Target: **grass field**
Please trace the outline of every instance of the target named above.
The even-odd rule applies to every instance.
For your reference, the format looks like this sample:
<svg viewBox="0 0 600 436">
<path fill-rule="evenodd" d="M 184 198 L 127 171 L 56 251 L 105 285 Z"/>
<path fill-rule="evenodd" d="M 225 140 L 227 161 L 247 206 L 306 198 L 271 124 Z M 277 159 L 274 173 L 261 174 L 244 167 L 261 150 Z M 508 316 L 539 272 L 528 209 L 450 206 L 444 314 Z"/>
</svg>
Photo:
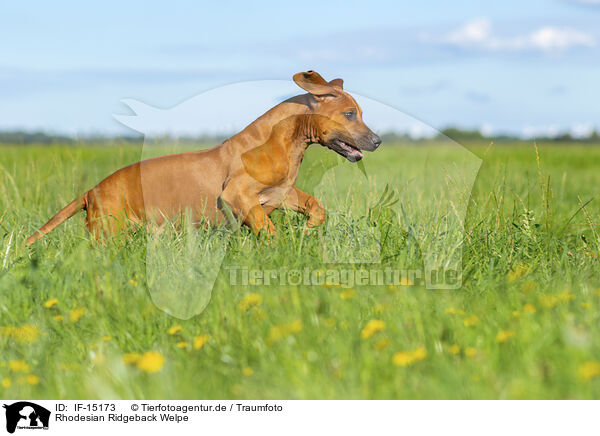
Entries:
<svg viewBox="0 0 600 436">
<path fill-rule="evenodd" d="M 468 201 L 462 250 L 462 288 L 454 290 L 430 290 L 405 279 L 402 286 L 319 286 L 231 285 L 229 274 L 224 268 L 218 276 L 209 304 L 202 313 L 184 321 L 159 310 L 150 298 L 146 265 L 148 236 L 141 233 L 103 245 L 91 244 L 80 213 L 28 250 L 24 239 L 63 206 L 115 170 L 140 158 L 141 146 L 34 147 L 0 146 L 0 398 L 248 398 L 336 399 L 379 398 L 543 399 L 600 397 L 600 326 L 599 221 L 600 147 L 552 145 L 527 143 L 518 145 L 474 145 L 469 148 L 483 161 L 473 188 L 458 193 Z M 317 187 L 329 205 L 331 229 L 343 229 L 336 252 L 344 253 L 356 229 L 378 228 L 388 236 L 380 246 L 382 265 L 398 269 L 419 268 L 423 255 L 411 240 L 411 231 L 426 235 L 441 218 L 425 195 L 412 189 L 409 181 L 419 176 L 422 168 L 440 168 L 458 152 L 450 146 L 386 145 L 364 159 L 366 177 L 347 161 L 333 170 L 335 183 L 319 178 L 320 166 L 336 164 L 338 157 L 314 145 L 305 160 L 298 185 L 309 191 Z M 323 265 L 322 229 L 304 235 L 302 218 L 292 213 L 274 212 L 273 220 L 280 233 L 270 243 L 255 238 L 245 227 L 229 235 L 224 265 L 261 269 L 373 268 L 372 264 Z M 378 202 L 387 186 L 396 204 Z M 148 152 L 161 155 L 171 149 L 155 147 Z M 167 232 L 166 237 L 176 246 L 178 234 Z"/>
</svg>

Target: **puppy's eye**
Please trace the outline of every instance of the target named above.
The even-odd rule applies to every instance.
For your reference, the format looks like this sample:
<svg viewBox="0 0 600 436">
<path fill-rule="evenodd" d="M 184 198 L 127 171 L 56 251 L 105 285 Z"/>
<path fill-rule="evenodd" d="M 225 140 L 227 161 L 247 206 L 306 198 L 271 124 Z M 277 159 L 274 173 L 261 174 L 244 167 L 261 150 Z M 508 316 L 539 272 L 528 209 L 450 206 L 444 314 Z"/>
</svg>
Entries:
<svg viewBox="0 0 600 436">
<path fill-rule="evenodd" d="M 349 111 L 344 113 L 345 117 L 350 121 L 354 121 L 356 118 L 356 112 L 352 111 Z"/>
</svg>

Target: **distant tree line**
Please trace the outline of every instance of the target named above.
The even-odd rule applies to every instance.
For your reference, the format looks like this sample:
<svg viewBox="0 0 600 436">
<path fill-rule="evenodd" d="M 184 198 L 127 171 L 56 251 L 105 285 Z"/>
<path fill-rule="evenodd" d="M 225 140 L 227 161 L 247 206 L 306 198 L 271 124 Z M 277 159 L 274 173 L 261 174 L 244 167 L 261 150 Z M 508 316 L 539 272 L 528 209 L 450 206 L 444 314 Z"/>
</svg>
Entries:
<svg viewBox="0 0 600 436">
<path fill-rule="evenodd" d="M 484 135 L 478 130 L 466 130 L 453 127 L 449 127 L 444 129 L 438 134 L 438 138 L 448 137 L 457 142 L 482 141 L 509 142 L 513 142 L 527 140 L 536 140 L 545 142 L 578 143 L 588 143 L 592 142 L 596 143 L 600 142 L 600 134 L 595 129 L 588 136 L 574 137 L 570 133 L 565 132 L 552 136 L 522 137 L 504 134 L 490 135 Z"/>
<path fill-rule="evenodd" d="M 30 144 L 34 143 L 39 144 L 50 144 L 57 143 L 64 144 L 73 142 L 73 138 L 61 135 L 49 135 L 43 132 L 6 131 L 2 131 L 0 134 L 0 143 L 15 144 Z"/>
<path fill-rule="evenodd" d="M 28 145 L 32 144 L 45 145 L 73 145 L 82 142 L 90 143 L 119 142 L 139 142 L 144 138 L 140 136 L 116 136 L 112 137 L 96 135 L 87 136 L 82 138 L 56 134 L 51 134 L 40 131 L 31 132 L 23 131 L 0 131 L 0 143 L 7 144 L 19 144 Z"/>
<path fill-rule="evenodd" d="M 484 135 L 478 130 L 469 130 L 452 127 L 444 128 L 435 138 L 414 138 L 406 133 L 388 132 L 381 135 L 383 141 L 387 143 L 410 142 L 420 142 L 450 138 L 457 142 L 515 142 L 534 139 L 546 142 L 577 143 L 600 143 L 600 133 L 595 130 L 585 137 L 574 137 L 568 132 L 549 137 L 527 138 L 504 134 L 492 135 Z M 0 144 L 20 144 L 27 145 L 31 144 L 46 145 L 110 144 L 129 143 L 144 143 L 144 136 L 138 135 L 118 135 L 112 136 L 100 135 L 72 136 L 51 134 L 40 131 L 33 132 L 19 131 L 0 131 Z M 169 135 L 146 138 L 146 143 L 153 143 L 162 144 L 175 141 L 182 144 L 219 144 L 232 135 L 169 136 Z"/>
<path fill-rule="evenodd" d="M 96 135 L 72 136 L 51 134 L 40 131 L 35 132 L 17 131 L 0 131 L 0 144 L 19 144 L 28 145 L 32 144 L 43 145 L 54 145 L 101 144 L 128 143 L 140 143 L 144 142 L 144 135 Z M 216 144 L 220 143 L 232 135 L 210 135 L 188 136 L 179 136 L 175 137 L 166 135 L 146 138 L 151 142 L 162 143 L 176 141 L 179 143 L 189 143 Z"/>
<path fill-rule="evenodd" d="M 453 127 L 449 127 L 444 129 L 433 138 L 429 139 L 440 140 L 449 138 L 457 142 L 484 142 L 488 141 L 501 142 L 518 142 L 535 140 L 546 142 L 577 143 L 600 143 L 600 133 L 594 130 L 588 136 L 578 137 L 574 137 L 567 132 L 552 136 L 525 137 L 507 134 L 485 135 L 480 130 L 469 130 Z M 420 138 L 416 139 L 405 133 L 389 132 L 379 136 L 381 136 L 384 142 L 392 143 L 395 142 L 422 142 L 427 140 Z"/>
</svg>

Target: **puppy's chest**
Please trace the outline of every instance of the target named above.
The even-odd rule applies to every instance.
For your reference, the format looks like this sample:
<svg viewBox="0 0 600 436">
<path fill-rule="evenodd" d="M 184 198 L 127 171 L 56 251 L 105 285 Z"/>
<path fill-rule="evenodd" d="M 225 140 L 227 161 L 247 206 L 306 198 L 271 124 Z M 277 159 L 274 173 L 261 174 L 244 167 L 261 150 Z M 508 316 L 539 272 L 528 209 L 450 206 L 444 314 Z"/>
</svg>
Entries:
<svg viewBox="0 0 600 436">
<path fill-rule="evenodd" d="M 295 184 L 297 180 L 302 159 L 302 155 L 297 159 L 293 160 L 286 165 L 281 165 L 278 169 L 272 168 L 271 170 L 270 179 L 267 183 L 263 183 L 267 186 L 262 190 L 272 192 L 286 191 L 292 188 Z"/>
<path fill-rule="evenodd" d="M 298 177 L 301 161 L 302 163 L 304 153 L 303 151 L 296 154 L 292 154 L 291 158 L 287 161 L 287 165 L 279 167 L 279 171 L 275 171 L 273 175 L 276 175 L 267 186 L 264 187 L 259 194 L 259 200 L 262 205 L 267 206 L 278 207 L 291 193 Z"/>
</svg>

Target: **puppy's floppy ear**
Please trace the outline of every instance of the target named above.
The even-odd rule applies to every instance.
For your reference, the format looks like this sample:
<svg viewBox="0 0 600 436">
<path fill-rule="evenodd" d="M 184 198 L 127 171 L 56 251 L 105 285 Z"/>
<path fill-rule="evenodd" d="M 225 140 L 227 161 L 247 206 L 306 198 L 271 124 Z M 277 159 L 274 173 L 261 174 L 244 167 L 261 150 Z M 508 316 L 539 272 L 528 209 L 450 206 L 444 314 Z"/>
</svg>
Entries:
<svg viewBox="0 0 600 436">
<path fill-rule="evenodd" d="M 332 96 L 337 96 L 339 93 L 331 84 L 326 81 L 315 71 L 309 70 L 310 71 L 298 73 L 293 76 L 293 79 L 296 84 L 316 97 L 321 97 L 329 95 Z"/>
<path fill-rule="evenodd" d="M 338 78 L 331 80 L 329 83 L 331 86 L 338 87 L 343 90 L 343 83 L 344 83 L 343 79 L 339 78 Z"/>
</svg>

